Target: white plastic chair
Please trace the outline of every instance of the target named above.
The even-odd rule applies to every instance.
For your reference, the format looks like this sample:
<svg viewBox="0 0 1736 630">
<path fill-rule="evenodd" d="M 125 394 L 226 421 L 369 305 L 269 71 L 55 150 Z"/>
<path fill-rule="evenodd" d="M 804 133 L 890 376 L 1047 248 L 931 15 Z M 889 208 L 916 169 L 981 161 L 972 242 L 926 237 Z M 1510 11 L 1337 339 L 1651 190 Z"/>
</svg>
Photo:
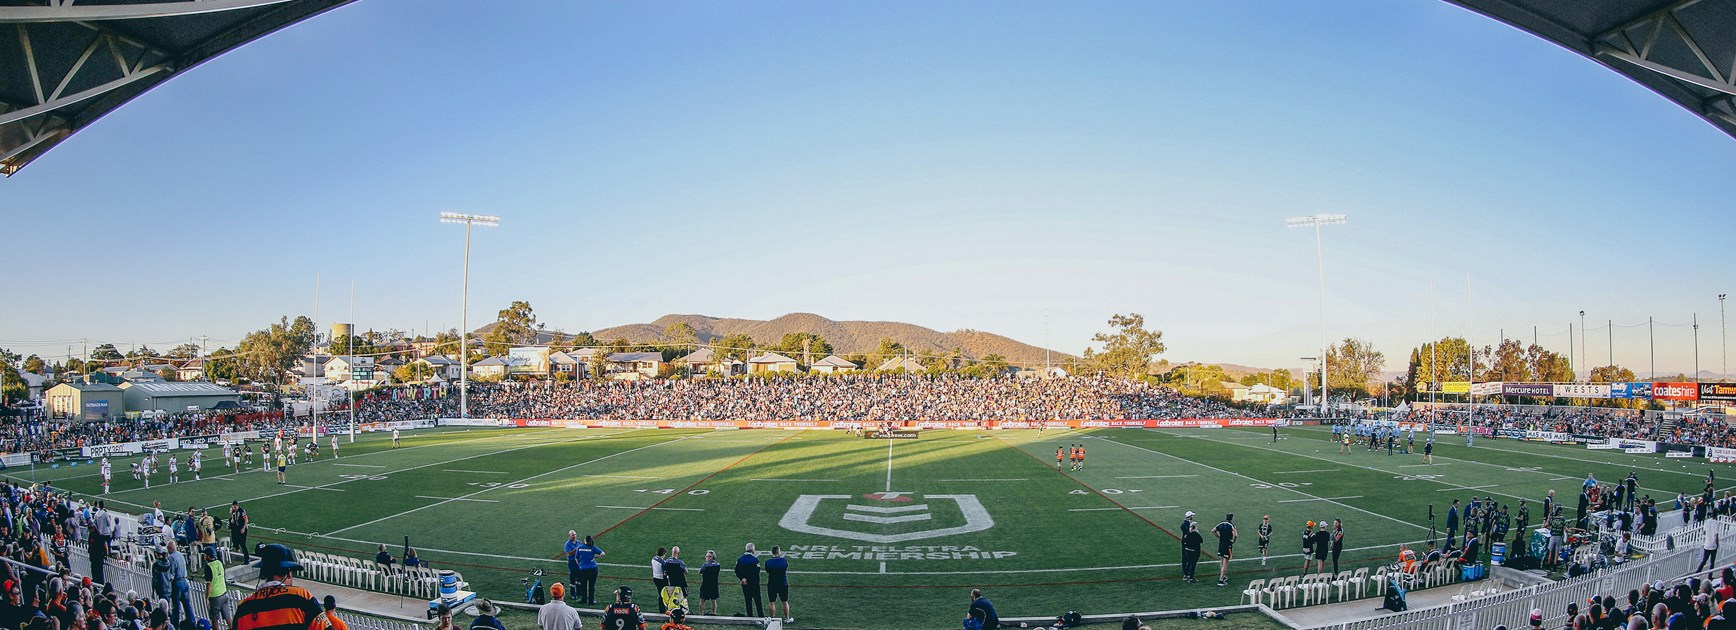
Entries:
<svg viewBox="0 0 1736 630">
<path fill-rule="evenodd" d="M 1259 604 L 1262 595 L 1265 579 L 1254 579 L 1248 583 L 1248 586 L 1241 592 L 1242 598 L 1250 604 Z"/>
</svg>

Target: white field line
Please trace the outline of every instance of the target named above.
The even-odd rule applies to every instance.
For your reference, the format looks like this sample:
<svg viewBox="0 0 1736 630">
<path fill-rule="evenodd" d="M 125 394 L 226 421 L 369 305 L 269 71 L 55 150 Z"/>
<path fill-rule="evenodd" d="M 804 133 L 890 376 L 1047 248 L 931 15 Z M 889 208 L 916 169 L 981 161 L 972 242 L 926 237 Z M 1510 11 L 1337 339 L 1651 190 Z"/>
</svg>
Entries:
<svg viewBox="0 0 1736 630">
<path fill-rule="evenodd" d="M 835 479 L 805 479 L 783 478 L 753 478 L 749 481 L 770 482 L 836 482 L 841 480 Z"/>
<path fill-rule="evenodd" d="M 480 474 L 507 474 L 509 473 L 498 471 L 465 470 L 463 469 L 443 469 L 443 472 L 461 473 Z"/>
<path fill-rule="evenodd" d="M 510 483 L 486 488 L 455 498 L 426 505 L 336 530 L 329 533 L 336 534 L 375 524 L 430 508 L 444 505 L 452 501 L 470 498 L 497 488 L 527 483 L 537 479 L 608 459 L 642 450 L 685 440 L 702 434 L 684 436 L 614 453 L 583 462 L 530 476 Z"/>
<path fill-rule="evenodd" d="M 597 508 L 608 509 L 650 510 L 669 511 L 705 512 L 703 508 L 677 508 L 655 507 L 645 508 L 647 507 L 626 506 L 598 505 Z"/>
<path fill-rule="evenodd" d="M 1023 478 L 985 478 L 983 479 L 940 479 L 939 482 L 1016 482 L 1029 481 L 1029 479 Z"/>
<path fill-rule="evenodd" d="M 1258 449 L 1284 454 L 1331 462 L 1346 466 L 1388 474 L 1392 474 L 1394 471 L 1340 461 L 1322 457 L 1264 447 L 1211 440 L 1205 440 L 1219 443 Z M 1471 490 L 1471 487 L 1435 479 L 1419 479 L 1414 480 L 1444 485 L 1461 490 Z M 1489 493 L 1496 495 L 1517 499 L 1531 499 L 1527 497 L 1503 493 Z"/>
<path fill-rule="evenodd" d="M 1475 490 L 1499 487 L 1499 484 L 1487 484 L 1489 485 L 1466 486 L 1450 488 L 1437 489 L 1438 492 L 1462 490 Z"/>
<path fill-rule="evenodd" d="M 433 499 L 438 500 L 452 501 L 456 500 L 477 502 L 498 503 L 498 500 L 473 499 L 465 498 L 453 498 L 430 496 L 420 495 L 416 495 L 415 498 Z"/>
<path fill-rule="evenodd" d="M 1185 474 L 1183 475 L 1157 475 L 1135 476 L 1121 476 L 1115 478 L 1117 479 L 1155 479 L 1178 478 L 1195 478 L 1200 476 L 1197 474 Z"/>
<path fill-rule="evenodd" d="M 377 468 L 386 468 L 389 466 L 381 465 L 359 464 L 334 462 L 330 465 L 337 466 L 354 467 Z"/>
<path fill-rule="evenodd" d="M 1106 511 L 1139 510 L 1164 509 L 1169 509 L 1178 508 L 1179 506 L 1170 505 L 1168 506 L 1139 506 L 1117 507 L 1093 508 L 1077 508 L 1069 509 L 1066 511 L 1073 512 Z"/>
<path fill-rule="evenodd" d="M 888 438 L 886 483 L 885 492 L 892 492 L 892 469 L 893 445 L 895 440 Z"/>
<path fill-rule="evenodd" d="M 1215 467 L 1167 453 L 1106 438 L 1105 441 L 1131 448 L 1169 457 L 1177 460 L 1258 483 L 1266 484 L 1274 488 L 1290 491 L 1308 497 L 1321 498 L 1315 495 L 1293 488 L 1289 488 L 1278 484 L 1266 482 L 1246 475 Z M 1420 525 L 1339 502 L 1327 500 L 1330 502 L 1352 510 L 1367 514 L 1419 529 L 1429 529 Z M 1262 448 L 1250 446 L 1250 448 Z"/>
<path fill-rule="evenodd" d="M 1112 566 L 995 570 L 887 572 L 875 571 L 790 571 L 790 574 L 863 576 L 880 575 L 905 576 L 914 575 L 942 576 L 996 574 L 1030 574 L 1117 571 L 1180 567 L 1180 562 L 1151 564 Z M 495 558 L 543 564 L 565 564 L 564 558 L 539 558 L 490 553 L 438 549 L 418 546 L 419 550 L 425 552 L 487 558 Z M 375 547 L 384 543 L 315 533 L 308 533 L 276 528 L 255 527 L 263 531 L 271 531 L 281 534 L 338 541 Z M 1349 548 L 1344 551 L 1390 550 L 1398 545 L 1417 545 L 1425 543 L 1427 539 L 1406 542 Z M 628 564 L 609 562 L 598 562 L 602 566 L 635 569 L 643 568 L 638 564 Z M 1271 555 L 1267 559 L 1303 557 L 1298 553 Z M 1258 555 L 1253 557 L 1231 559 L 1232 563 L 1259 561 Z M 395 542 L 383 544 L 400 544 Z"/>
<path fill-rule="evenodd" d="M 1435 464 L 1429 463 L 1431 464 L 1417 464 L 1403 465 L 1395 466 L 1398 468 L 1427 467 L 1444 466 L 1449 465 L 1445 463 Z M 1445 459 L 1445 456 L 1433 456 L 1436 457 Z"/>
<path fill-rule="evenodd" d="M 304 486 L 293 484 L 286 484 L 284 486 L 298 488 L 306 490 L 315 490 L 339 492 L 343 492 L 343 489 L 331 488 L 316 486 Z"/>
<path fill-rule="evenodd" d="M 381 475 L 387 476 L 440 465 L 447 465 L 454 462 L 501 454 L 541 446 L 570 443 L 598 439 L 630 432 L 636 430 L 627 430 L 596 436 L 590 436 L 554 442 L 542 442 L 450 460 L 430 463 L 383 473 Z M 245 501 L 256 501 L 305 491 L 298 489 L 245 499 Z M 313 487 L 322 489 L 328 487 L 366 479 L 367 475 L 355 477 Z M 220 504 L 206 507 L 208 509 L 216 509 L 224 506 Z"/>
<path fill-rule="evenodd" d="M 1600 465 L 1619 467 L 1628 467 L 1634 470 L 1646 470 L 1650 472 L 1684 475 L 1703 479 L 1704 475 L 1698 473 L 1647 467 L 1628 463 L 1595 460 L 1547 453 L 1536 453 L 1486 446 L 1471 447 L 1478 450 L 1492 450 L 1530 456 L 1540 456 Z"/>
<path fill-rule="evenodd" d="M 1316 501 L 1333 501 L 1364 498 L 1362 495 L 1353 495 L 1355 496 L 1350 496 L 1326 498 L 1309 498 L 1285 500 L 1276 501 L 1278 503 L 1307 502 Z"/>
<path fill-rule="evenodd" d="M 1343 470 L 1339 468 L 1333 468 L 1329 469 L 1300 470 L 1296 471 L 1277 471 L 1272 474 L 1307 474 L 1316 473 L 1337 472 Z"/>
<path fill-rule="evenodd" d="M 626 475 L 582 475 L 583 477 L 592 478 L 632 479 L 653 480 L 661 479 L 660 477 L 648 476 Z"/>
</svg>

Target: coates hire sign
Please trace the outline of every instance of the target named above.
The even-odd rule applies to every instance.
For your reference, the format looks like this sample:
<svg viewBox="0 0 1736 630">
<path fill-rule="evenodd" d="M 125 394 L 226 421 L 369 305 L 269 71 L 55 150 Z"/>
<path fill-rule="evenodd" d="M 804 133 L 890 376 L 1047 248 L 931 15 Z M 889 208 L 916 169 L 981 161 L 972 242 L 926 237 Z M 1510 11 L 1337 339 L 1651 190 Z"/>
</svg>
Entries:
<svg viewBox="0 0 1736 630">
<path fill-rule="evenodd" d="M 1516 396 L 1549 397 L 1554 396 L 1554 386 L 1547 383 L 1503 383 L 1501 391 L 1502 396 Z"/>
<path fill-rule="evenodd" d="M 1659 400 L 1693 401 L 1698 399 L 1699 389 L 1697 383 L 1685 382 L 1661 382 L 1652 384 L 1652 399 Z"/>
<path fill-rule="evenodd" d="M 1611 384 L 1611 398 L 1626 399 L 1645 399 L 1651 397 L 1652 389 L 1652 382 L 1623 382 Z"/>
<path fill-rule="evenodd" d="M 1699 383 L 1698 390 L 1698 398 L 1702 401 L 1729 402 L 1736 402 L 1736 383 L 1721 383 Z"/>
<path fill-rule="evenodd" d="M 1577 398 L 1606 399 L 1611 397 L 1611 386 L 1607 384 L 1553 384 L 1554 396 L 1560 398 Z"/>
</svg>

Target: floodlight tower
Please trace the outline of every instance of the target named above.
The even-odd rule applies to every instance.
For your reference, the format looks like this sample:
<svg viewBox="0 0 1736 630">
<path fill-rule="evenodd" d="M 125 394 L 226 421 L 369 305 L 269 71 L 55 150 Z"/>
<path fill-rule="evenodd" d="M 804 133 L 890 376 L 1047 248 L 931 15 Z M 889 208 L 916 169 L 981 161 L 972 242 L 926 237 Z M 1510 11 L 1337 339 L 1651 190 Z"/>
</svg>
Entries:
<svg viewBox="0 0 1736 630">
<path fill-rule="evenodd" d="M 1323 244 L 1320 229 L 1322 225 L 1347 224 L 1347 217 L 1343 214 L 1317 214 L 1312 216 L 1291 218 L 1286 221 L 1287 227 L 1295 228 L 1302 227 L 1313 227 L 1316 234 L 1317 258 L 1320 292 L 1320 319 L 1321 323 L 1320 346 L 1321 410 L 1325 411 L 1329 403 L 1327 379 L 1328 375 L 1325 315 L 1325 291 L 1323 257 Z"/>
<path fill-rule="evenodd" d="M 469 333 L 467 325 L 468 279 L 470 253 L 471 231 L 472 226 L 498 227 L 500 220 L 498 216 L 442 212 L 439 219 L 443 223 L 465 224 L 465 241 L 462 289 L 460 336 L 461 346 L 459 361 L 461 368 L 461 378 L 460 391 L 461 405 L 460 418 L 468 418 L 467 394 L 468 386 L 468 337 Z"/>
</svg>

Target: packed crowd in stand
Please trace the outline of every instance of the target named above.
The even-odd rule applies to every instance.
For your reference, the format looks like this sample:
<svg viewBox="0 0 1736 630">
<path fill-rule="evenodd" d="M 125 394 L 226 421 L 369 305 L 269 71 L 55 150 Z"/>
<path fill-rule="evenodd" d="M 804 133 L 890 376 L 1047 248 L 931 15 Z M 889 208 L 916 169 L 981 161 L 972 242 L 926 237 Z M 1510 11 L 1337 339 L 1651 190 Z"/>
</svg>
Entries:
<svg viewBox="0 0 1736 630">
<path fill-rule="evenodd" d="M 84 420 L 35 416 L 13 422 L 0 424 L 0 452 L 39 452 L 102 444 L 215 434 L 229 431 L 272 430 L 293 424 L 284 422 L 282 412 L 243 410 L 234 412 L 183 412 L 156 418 L 124 419 Z"/>
<path fill-rule="evenodd" d="M 1186 397 L 1173 389 L 1127 379 L 1086 377 L 1046 379 L 863 376 L 825 379 L 703 380 L 634 382 L 589 381 L 565 385 L 471 385 L 470 414 L 479 417 L 647 420 L 830 420 L 853 421 L 942 420 L 961 421 L 1018 420 L 1089 420 L 1178 418 L 1270 417 L 1271 411 L 1239 409 L 1213 400 Z M 361 405 L 359 412 L 368 419 L 398 419 L 456 414 L 455 397 L 432 400 L 376 397 Z"/>
</svg>

